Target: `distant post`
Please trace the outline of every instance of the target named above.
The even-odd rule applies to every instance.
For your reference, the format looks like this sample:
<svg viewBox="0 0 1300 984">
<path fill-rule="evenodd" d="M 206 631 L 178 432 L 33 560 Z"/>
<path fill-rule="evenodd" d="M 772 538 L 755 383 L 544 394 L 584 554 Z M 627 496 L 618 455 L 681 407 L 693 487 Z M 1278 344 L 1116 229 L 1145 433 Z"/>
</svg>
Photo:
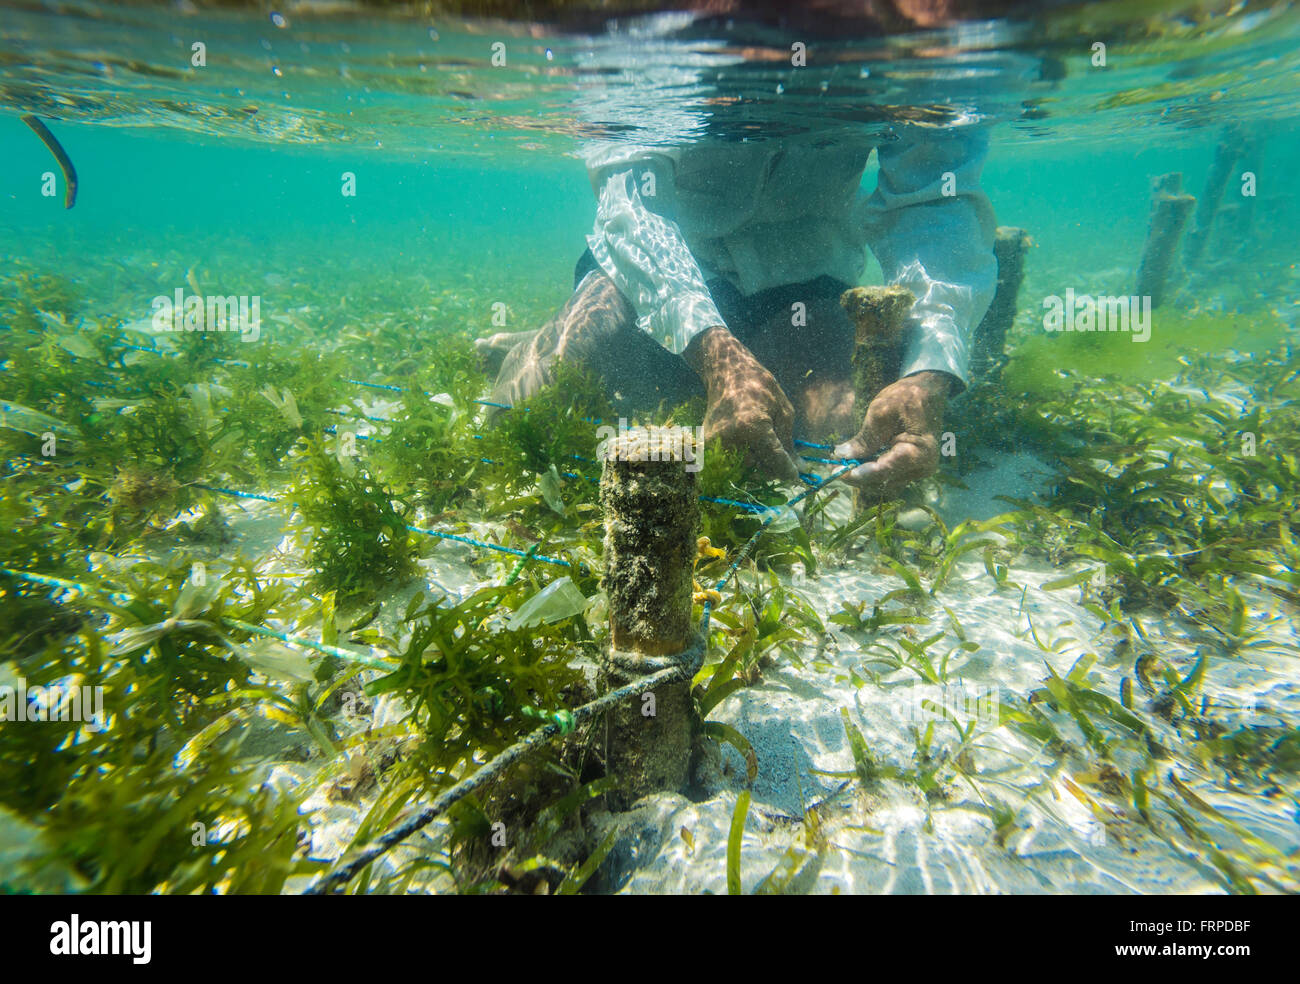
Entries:
<svg viewBox="0 0 1300 984">
<path fill-rule="evenodd" d="M 1139 297 L 1150 296 L 1152 308 L 1158 307 L 1170 292 L 1169 280 L 1174 270 L 1184 229 L 1196 203 L 1194 196 L 1182 193 L 1182 173 L 1174 172 L 1158 177 L 1153 183 L 1149 229 L 1138 270 L 1136 292 Z"/>
<path fill-rule="evenodd" d="M 1193 231 L 1184 249 L 1183 264 L 1189 272 L 1195 270 L 1206 247 L 1227 186 L 1234 167 L 1242 152 L 1245 141 L 1241 130 L 1236 126 L 1228 125 L 1218 141 L 1204 188 L 1196 208 Z"/>
</svg>

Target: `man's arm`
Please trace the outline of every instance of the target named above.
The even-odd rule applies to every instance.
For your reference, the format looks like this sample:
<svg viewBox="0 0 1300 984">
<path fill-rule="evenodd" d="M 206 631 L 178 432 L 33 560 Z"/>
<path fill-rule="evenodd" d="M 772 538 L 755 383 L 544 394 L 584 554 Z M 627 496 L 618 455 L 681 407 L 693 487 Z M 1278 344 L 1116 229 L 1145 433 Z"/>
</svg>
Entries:
<svg viewBox="0 0 1300 984">
<path fill-rule="evenodd" d="M 672 158 L 654 152 L 630 159 L 605 157 L 598 162 L 589 162 L 598 201 L 594 230 L 586 239 L 594 259 L 636 311 L 639 323 L 658 341 L 675 354 L 682 354 L 695 335 L 724 322 L 706 285 L 704 275 L 671 215 L 673 210 Z"/>
<path fill-rule="evenodd" d="M 878 147 L 880 173 L 876 190 L 868 202 L 869 242 L 888 283 L 908 286 L 918 299 L 912 311 L 914 330 L 905 348 L 900 377 L 927 370 L 947 373 L 955 379 L 954 395 L 967 385 L 970 337 L 991 302 L 996 288 L 997 270 L 993 249 L 996 222 L 991 205 L 978 185 L 987 150 L 987 131 L 973 127 L 939 130 L 905 127 L 897 140 Z"/>
<path fill-rule="evenodd" d="M 797 479 L 797 465 L 793 455 L 793 409 L 771 373 L 728 331 L 706 285 L 704 275 L 675 222 L 656 209 L 672 213 L 672 161 L 665 156 L 652 154 L 635 161 L 600 162 L 591 169 L 599 197 L 595 227 L 587 242 L 598 265 L 633 306 L 639 321 L 656 340 L 683 358 L 699 374 L 707 389 L 708 409 L 704 423 L 705 440 L 720 438 L 725 445 L 745 449 L 755 467 L 789 480 Z"/>
<path fill-rule="evenodd" d="M 931 474 L 939 465 L 938 436 L 947 399 L 967 385 L 971 334 L 991 302 L 996 287 L 997 269 L 993 248 L 995 221 L 992 208 L 978 183 L 987 148 L 987 134 L 980 130 L 921 131 L 910 127 L 901 140 L 879 147 L 880 173 L 877 189 L 868 203 L 871 247 L 888 282 L 908 286 L 918 299 L 911 312 L 913 330 L 905 348 L 899 380 L 885 387 L 868 406 L 861 432 L 835 450 L 840 456 L 866 459 L 885 449 L 878 459 L 853 470 L 846 479 L 884 498 L 895 496 L 910 483 Z"/>
</svg>

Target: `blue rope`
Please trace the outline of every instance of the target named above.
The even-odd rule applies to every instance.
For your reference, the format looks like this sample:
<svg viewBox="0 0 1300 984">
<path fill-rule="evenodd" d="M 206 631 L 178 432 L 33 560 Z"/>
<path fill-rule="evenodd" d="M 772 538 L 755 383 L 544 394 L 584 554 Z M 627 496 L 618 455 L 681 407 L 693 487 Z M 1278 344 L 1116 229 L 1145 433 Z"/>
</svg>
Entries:
<svg viewBox="0 0 1300 984">
<path fill-rule="evenodd" d="M 825 485 L 839 478 L 857 466 L 858 462 L 849 462 L 828 476 L 820 486 L 807 488 L 793 497 L 781 508 L 773 510 L 771 515 L 763 520 L 759 528 L 742 547 L 733 562 L 713 589 L 720 592 L 725 585 L 752 551 L 773 520 L 786 509 L 790 509 Z M 705 616 L 707 621 L 710 603 L 706 601 Z"/>
<path fill-rule="evenodd" d="M 257 500 L 269 502 L 277 502 L 280 500 L 273 497 L 196 483 L 195 487 L 209 491 L 242 499 Z"/>
<path fill-rule="evenodd" d="M 502 545 L 489 543 L 470 537 L 407 525 L 407 530 L 432 537 L 460 542 L 475 547 L 540 561 L 569 568 L 574 566 L 571 562 L 534 552 L 527 552 Z M 271 502 L 280 502 L 280 498 L 195 483 L 196 487 L 217 493 L 243 499 Z M 585 565 L 578 564 L 578 569 L 586 571 Z"/>
<path fill-rule="evenodd" d="M 373 383 L 355 379 L 347 379 L 349 383 L 369 388 L 397 392 L 406 392 L 405 388 L 389 384 Z"/>
<path fill-rule="evenodd" d="M 569 561 L 537 553 L 533 553 L 501 545 L 488 543 L 465 536 L 411 526 L 407 526 L 407 530 L 438 538 L 451 540 L 473 546 L 504 553 L 519 557 L 538 560 L 547 563 L 568 568 L 574 567 Z M 586 571 L 585 565 L 579 565 L 579 569 Z"/>
</svg>

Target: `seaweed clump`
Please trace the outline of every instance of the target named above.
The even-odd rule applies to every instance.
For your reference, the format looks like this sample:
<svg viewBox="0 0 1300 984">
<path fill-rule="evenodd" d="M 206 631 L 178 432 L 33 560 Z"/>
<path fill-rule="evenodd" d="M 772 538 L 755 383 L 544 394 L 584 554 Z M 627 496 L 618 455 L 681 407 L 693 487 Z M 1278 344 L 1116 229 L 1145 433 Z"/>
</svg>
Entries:
<svg viewBox="0 0 1300 984">
<path fill-rule="evenodd" d="M 340 598 L 375 594 L 378 590 L 409 579 L 416 573 L 416 552 L 406 520 L 410 505 L 374 478 L 363 465 L 344 455 L 330 454 L 320 442 L 310 442 L 291 494 L 304 527 L 310 532 L 308 560 L 314 571 L 312 581 L 317 588 L 336 592 Z"/>
</svg>

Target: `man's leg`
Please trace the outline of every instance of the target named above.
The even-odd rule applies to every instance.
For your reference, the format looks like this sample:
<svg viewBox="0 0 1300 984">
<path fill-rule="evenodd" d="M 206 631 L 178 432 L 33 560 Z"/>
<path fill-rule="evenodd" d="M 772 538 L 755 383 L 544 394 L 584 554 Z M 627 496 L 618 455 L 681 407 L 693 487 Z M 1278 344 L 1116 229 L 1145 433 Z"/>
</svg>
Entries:
<svg viewBox="0 0 1300 984">
<path fill-rule="evenodd" d="M 698 378 L 679 356 L 674 356 L 637 327 L 634 309 L 602 271 L 587 271 L 560 312 L 538 332 L 521 333 L 504 358 L 490 400 L 513 405 L 524 403 L 541 388 L 553 382 L 557 363 L 565 360 L 586 366 L 603 380 L 614 406 L 622 412 L 645 412 L 664 402 L 679 403 L 704 392 Z M 494 336 L 479 347 L 489 352 L 510 337 Z"/>
</svg>

